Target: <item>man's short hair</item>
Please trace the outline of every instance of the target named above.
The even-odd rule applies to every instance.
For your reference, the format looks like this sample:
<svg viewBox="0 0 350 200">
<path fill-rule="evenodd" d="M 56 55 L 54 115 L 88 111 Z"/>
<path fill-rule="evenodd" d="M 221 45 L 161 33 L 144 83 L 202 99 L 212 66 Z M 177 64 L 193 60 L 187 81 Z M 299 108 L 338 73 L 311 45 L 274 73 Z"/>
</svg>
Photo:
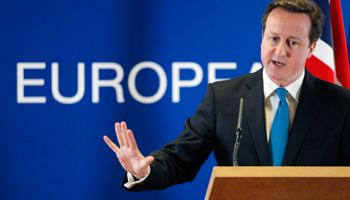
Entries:
<svg viewBox="0 0 350 200">
<path fill-rule="evenodd" d="M 308 15 L 310 17 L 311 21 L 311 28 L 309 32 L 309 39 L 310 41 L 309 46 L 310 46 L 320 38 L 322 33 L 322 29 L 324 24 L 324 15 L 321 10 L 318 6 L 314 1 L 300 0 L 276 0 L 268 4 L 262 17 L 262 30 L 264 34 L 267 18 L 271 11 L 276 8 L 279 7 L 284 9 L 287 11 L 297 13 L 304 13 Z"/>
</svg>

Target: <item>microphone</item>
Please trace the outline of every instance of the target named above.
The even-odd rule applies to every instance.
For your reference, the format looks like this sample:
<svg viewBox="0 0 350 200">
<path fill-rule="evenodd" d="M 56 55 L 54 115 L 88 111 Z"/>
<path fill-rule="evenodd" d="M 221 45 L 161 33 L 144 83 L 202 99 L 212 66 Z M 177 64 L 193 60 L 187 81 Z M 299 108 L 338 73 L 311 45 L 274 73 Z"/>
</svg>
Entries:
<svg viewBox="0 0 350 200">
<path fill-rule="evenodd" d="M 242 138 L 242 130 L 241 125 L 242 119 L 243 105 L 244 101 L 242 97 L 240 100 L 239 114 L 238 117 L 238 122 L 236 130 L 236 140 L 234 148 L 233 157 L 233 166 L 239 166 L 237 159 L 237 154 L 241 138 Z"/>
</svg>

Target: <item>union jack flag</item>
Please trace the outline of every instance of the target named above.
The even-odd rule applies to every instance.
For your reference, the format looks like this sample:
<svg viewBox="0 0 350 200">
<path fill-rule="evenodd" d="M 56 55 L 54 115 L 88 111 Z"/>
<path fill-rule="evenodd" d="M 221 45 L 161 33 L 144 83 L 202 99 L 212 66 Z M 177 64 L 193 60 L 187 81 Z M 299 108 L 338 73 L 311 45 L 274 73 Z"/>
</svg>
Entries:
<svg viewBox="0 0 350 200">
<path fill-rule="evenodd" d="M 315 76 L 325 80 L 345 87 L 350 89 L 350 75 L 348 54 L 343 20 L 341 8 L 340 0 L 314 0 L 322 10 L 325 16 L 325 23 L 323 29 L 322 36 L 317 43 L 316 47 L 311 58 L 306 62 L 306 68 Z"/>
</svg>

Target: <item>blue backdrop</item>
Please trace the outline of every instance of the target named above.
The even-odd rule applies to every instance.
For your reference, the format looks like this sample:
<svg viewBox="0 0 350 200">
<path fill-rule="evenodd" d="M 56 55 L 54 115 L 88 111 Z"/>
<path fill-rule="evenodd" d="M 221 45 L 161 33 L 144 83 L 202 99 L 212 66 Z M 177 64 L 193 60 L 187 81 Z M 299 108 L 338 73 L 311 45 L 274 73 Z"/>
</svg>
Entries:
<svg viewBox="0 0 350 200">
<path fill-rule="evenodd" d="M 113 152 L 109 149 L 102 139 L 104 134 L 116 141 L 113 124 L 117 121 L 126 121 L 135 134 L 141 152 L 145 155 L 174 139 L 182 131 L 185 119 L 192 116 L 204 95 L 209 78 L 207 70 L 217 68 L 215 78 L 220 79 L 230 78 L 249 73 L 254 63 L 259 67 L 260 57 L 261 27 L 260 21 L 265 7 L 270 0 L 224 1 L 206 1 L 192 0 L 164 1 L 156 0 L 138 1 L 134 0 L 122 1 L 109 0 L 73 1 L 42 1 L 38 0 L 26 1 L 0 1 L 0 199 L 145 199 L 204 199 L 212 168 L 217 163 L 211 155 L 193 182 L 175 186 L 162 191 L 156 191 L 132 193 L 121 188 L 124 172 Z M 349 29 L 350 2 L 342 0 L 342 4 L 347 36 Z M 219 69 L 228 65 L 230 69 Z"/>
</svg>

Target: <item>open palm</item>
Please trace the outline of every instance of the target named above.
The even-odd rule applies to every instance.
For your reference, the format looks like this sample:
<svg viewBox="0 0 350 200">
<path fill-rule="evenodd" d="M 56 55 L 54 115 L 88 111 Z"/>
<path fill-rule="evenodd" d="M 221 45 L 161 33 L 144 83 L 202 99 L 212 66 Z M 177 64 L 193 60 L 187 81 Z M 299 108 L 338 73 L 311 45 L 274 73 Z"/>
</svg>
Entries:
<svg viewBox="0 0 350 200">
<path fill-rule="evenodd" d="M 127 126 L 125 122 L 115 123 L 115 129 L 119 145 L 119 147 L 114 143 L 106 136 L 104 136 L 104 140 L 109 147 L 115 152 L 120 163 L 124 169 L 128 172 L 132 174 L 138 179 L 140 179 L 148 174 L 148 165 L 155 159 L 152 156 L 144 157 L 139 150 L 135 139 L 132 131 L 127 129 Z"/>
</svg>

